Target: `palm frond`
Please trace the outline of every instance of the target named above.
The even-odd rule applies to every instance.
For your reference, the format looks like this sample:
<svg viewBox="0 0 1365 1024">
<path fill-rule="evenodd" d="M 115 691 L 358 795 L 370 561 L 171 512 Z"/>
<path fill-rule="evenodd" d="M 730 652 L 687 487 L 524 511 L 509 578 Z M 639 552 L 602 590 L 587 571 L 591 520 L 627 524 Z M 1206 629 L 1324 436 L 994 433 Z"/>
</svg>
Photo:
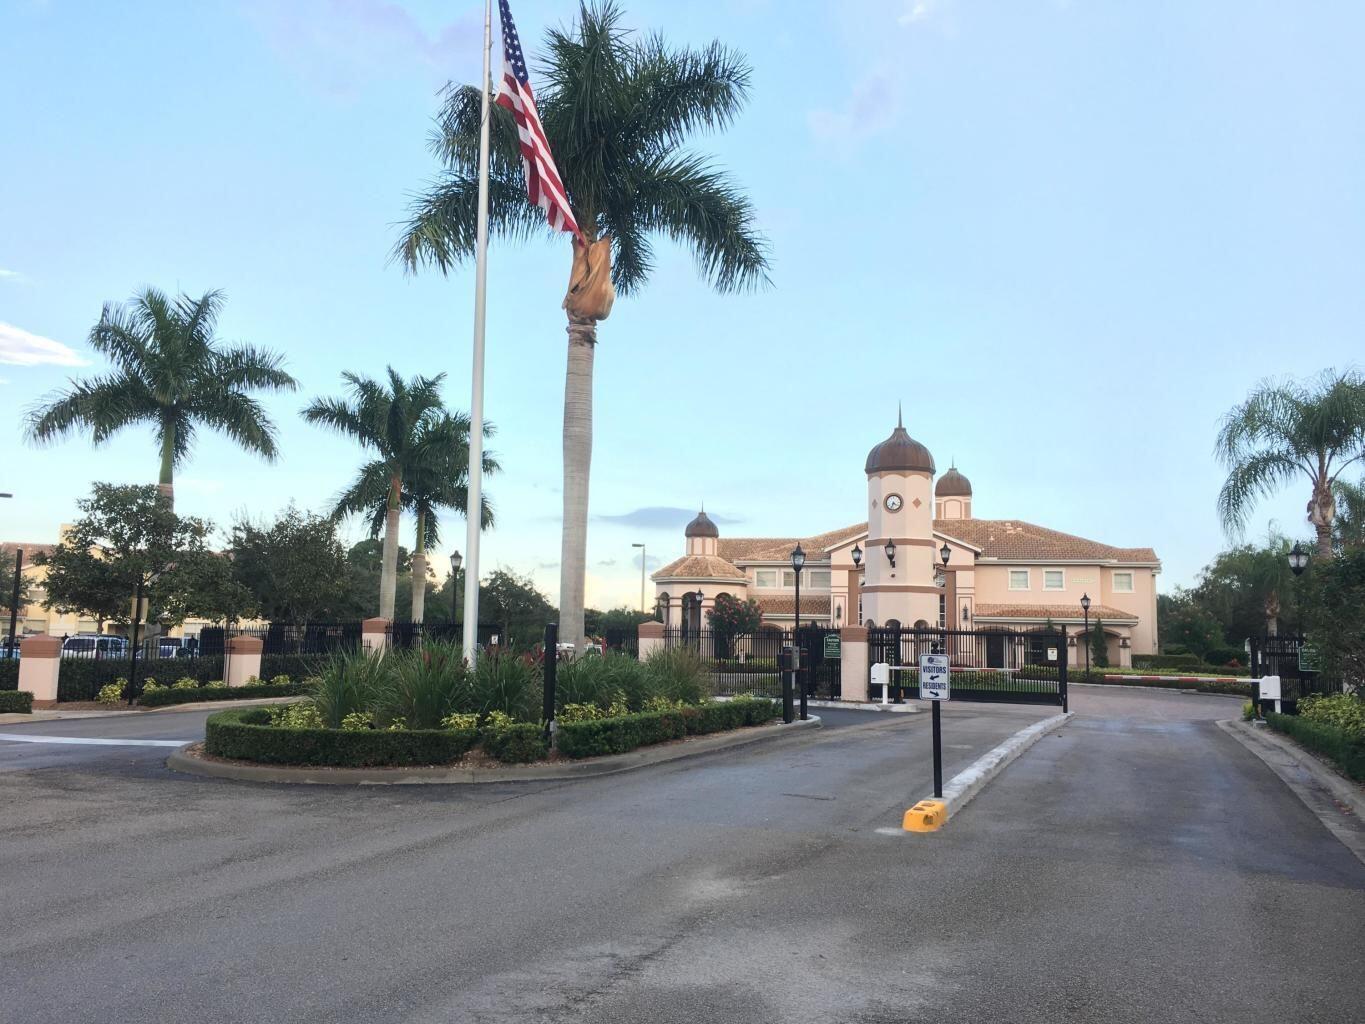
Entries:
<svg viewBox="0 0 1365 1024">
<path fill-rule="evenodd" d="M 391 256 L 411 272 L 424 265 L 434 267 L 444 273 L 475 254 L 477 229 L 477 180 L 475 175 L 450 170 L 433 181 L 426 192 L 414 199 L 407 224 Z M 543 212 L 528 202 L 519 165 L 516 171 L 489 175 L 489 233 L 519 241 L 540 234 L 547 238 L 552 237 Z"/>
<path fill-rule="evenodd" d="M 1303 472 L 1303 467 L 1290 455 L 1280 452 L 1269 451 L 1247 456 L 1232 467 L 1218 497 L 1218 509 L 1225 530 L 1233 535 L 1240 535 L 1256 499 L 1268 495 Z"/>
<path fill-rule="evenodd" d="M 103 444 L 113 434 L 127 426 L 155 420 L 157 405 L 142 380 L 123 373 L 79 381 L 71 380 L 69 389 L 48 394 L 27 411 L 28 439 L 39 446 L 52 443 L 78 430 L 90 429 L 94 445 Z"/>
<path fill-rule="evenodd" d="M 752 68 L 744 56 L 716 41 L 701 49 L 671 48 L 656 34 L 634 48 L 627 58 L 628 76 L 632 81 L 633 107 L 620 130 L 640 146 L 662 151 L 684 142 L 688 136 L 700 130 L 719 131 L 734 122 L 747 98 Z"/>
<path fill-rule="evenodd" d="M 256 400 L 240 391 L 224 388 L 216 393 L 206 392 L 197 397 L 189 409 L 200 421 L 225 433 L 242 448 L 272 461 L 277 457 L 276 433 L 274 424 Z"/>
<path fill-rule="evenodd" d="M 210 363 L 212 377 L 226 386 L 233 388 L 244 388 L 256 390 L 291 391 L 298 389 L 298 382 L 283 367 L 284 360 L 283 355 L 248 345 L 241 345 L 215 353 Z"/>
</svg>

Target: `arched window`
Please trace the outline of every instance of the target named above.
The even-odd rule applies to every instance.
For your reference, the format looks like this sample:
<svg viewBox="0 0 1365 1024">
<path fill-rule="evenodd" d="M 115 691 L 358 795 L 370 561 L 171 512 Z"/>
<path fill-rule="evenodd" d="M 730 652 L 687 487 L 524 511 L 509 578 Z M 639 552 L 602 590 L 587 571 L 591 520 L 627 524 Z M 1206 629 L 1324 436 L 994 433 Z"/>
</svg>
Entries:
<svg viewBox="0 0 1365 1024">
<path fill-rule="evenodd" d="M 896 629 L 898 630 L 902 628 L 900 620 L 893 618 L 886 619 L 885 628 L 890 629 Z"/>
<path fill-rule="evenodd" d="M 669 623 L 670 595 L 666 592 L 658 595 L 656 599 L 656 614 L 660 622 L 667 628 Z"/>
<path fill-rule="evenodd" d="M 923 619 L 919 619 L 915 621 L 913 628 L 916 630 L 921 630 L 928 629 L 929 625 L 927 621 Z"/>
</svg>

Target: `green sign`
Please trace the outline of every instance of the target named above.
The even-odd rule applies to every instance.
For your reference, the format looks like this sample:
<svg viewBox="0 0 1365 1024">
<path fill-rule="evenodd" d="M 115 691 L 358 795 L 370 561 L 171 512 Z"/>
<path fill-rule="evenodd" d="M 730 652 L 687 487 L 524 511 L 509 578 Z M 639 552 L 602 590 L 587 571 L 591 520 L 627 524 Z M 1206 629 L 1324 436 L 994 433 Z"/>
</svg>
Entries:
<svg viewBox="0 0 1365 1024">
<path fill-rule="evenodd" d="M 824 637 L 823 648 L 823 655 L 825 659 L 840 659 L 840 635 L 831 632 Z"/>
<path fill-rule="evenodd" d="M 1320 667 L 1319 652 L 1316 647 L 1308 644 L 1302 644 L 1298 651 L 1298 667 L 1301 672 L 1318 672 Z"/>
</svg>

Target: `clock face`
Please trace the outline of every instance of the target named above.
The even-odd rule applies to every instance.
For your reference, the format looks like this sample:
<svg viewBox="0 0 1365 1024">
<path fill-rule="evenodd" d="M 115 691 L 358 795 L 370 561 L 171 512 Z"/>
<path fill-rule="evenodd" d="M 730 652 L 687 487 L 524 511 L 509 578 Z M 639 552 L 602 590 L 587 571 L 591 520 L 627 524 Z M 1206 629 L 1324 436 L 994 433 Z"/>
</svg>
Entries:
<svg viewBox="0 0 1365 1024">
<path fill-rule="evenodd" d="M 886 510 L 893 513 L 899 511 L 902 507 L 903 501 L 900 495 L 894 493 L 887 496 L 884 503 Z"/>
</svg>

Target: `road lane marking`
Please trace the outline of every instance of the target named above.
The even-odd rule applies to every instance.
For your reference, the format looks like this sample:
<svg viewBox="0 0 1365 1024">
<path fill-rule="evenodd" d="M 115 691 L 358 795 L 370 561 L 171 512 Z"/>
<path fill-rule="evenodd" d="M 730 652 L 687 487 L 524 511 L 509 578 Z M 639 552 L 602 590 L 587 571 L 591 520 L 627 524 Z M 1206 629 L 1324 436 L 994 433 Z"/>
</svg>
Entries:
<svg viewBox="0 0 1365 1024">
<path fill-rule="evenodd" d="M 23 734 L 0 733 L 0 739 L 14 742 L 33 743 L 116 746 L 180 747 L 195 740 L 141 740 L 54 736 Z"/>
</svg>

